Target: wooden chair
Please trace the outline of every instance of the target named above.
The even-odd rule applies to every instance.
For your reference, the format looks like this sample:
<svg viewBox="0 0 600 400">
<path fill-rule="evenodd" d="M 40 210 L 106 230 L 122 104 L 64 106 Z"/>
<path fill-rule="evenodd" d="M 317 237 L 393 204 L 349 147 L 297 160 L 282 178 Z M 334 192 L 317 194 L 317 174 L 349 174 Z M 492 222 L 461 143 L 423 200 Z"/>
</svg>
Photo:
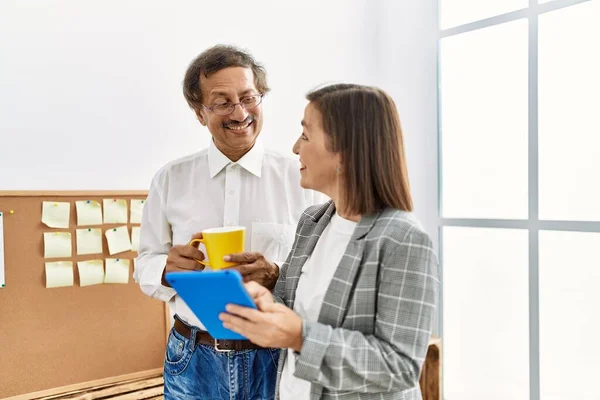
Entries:
<svg viewBox="0 0 600 400">
<path fill-rule="evenodd" d="M 442 387 L 441 383 L 442 379 L 441 368 L 441 338 L 432 338 L 430 341 L 428 351 L 424 362 L 420 379 L 420 385 L 423 396 L 423 400 L 442 400 Z"/>
</svg>

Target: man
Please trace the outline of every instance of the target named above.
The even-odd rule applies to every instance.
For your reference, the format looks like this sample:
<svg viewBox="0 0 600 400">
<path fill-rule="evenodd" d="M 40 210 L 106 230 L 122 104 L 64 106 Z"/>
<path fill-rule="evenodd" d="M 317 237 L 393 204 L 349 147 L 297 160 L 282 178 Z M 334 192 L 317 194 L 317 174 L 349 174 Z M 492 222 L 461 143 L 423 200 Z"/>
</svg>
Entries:
<svg viewBox="0 0 600 400">
<path fill-rule="evenodd" d="M 193 259 L 204 259 L 203 251 L 188 245 L 191 239 L 200 237 L 203 229 L 224 226 L 246 226 L 246 253 L 232 255 L 232 261 L 241 263 L 237 268 L 247 281 L 253 280 L 273 289 L 279 273 L 278 265 L 283 263 L 293 242 L 296 225 L 302 212 L 317 200 L 315 193 L 302 190 L 299 184 L 300 174 L 298 161 L 265 150 L 257 140 L 262 127 L 262 99 L 269 90 L 264 69 L 249 54 L 231 46 L 215 46 L 200 54 L 189 66 L 183 84 L 184 96 L 201 124 L 209 129 L 213 139 L 209 148 L 167 164 L 155 176 L 150 187 L 142 218 L 139 255 L 134 276 L 144 293 L 168 303 L 176 319 L 168 341 L 164 369 L 165 399 L 273 399 L 279 350 L 261 348 L 247 341 L 215 341 L 205 330 L 203 325 L 164 280 L 165 273 L 176 271 L 196 271 L 204 267 Z"/>
</svg>

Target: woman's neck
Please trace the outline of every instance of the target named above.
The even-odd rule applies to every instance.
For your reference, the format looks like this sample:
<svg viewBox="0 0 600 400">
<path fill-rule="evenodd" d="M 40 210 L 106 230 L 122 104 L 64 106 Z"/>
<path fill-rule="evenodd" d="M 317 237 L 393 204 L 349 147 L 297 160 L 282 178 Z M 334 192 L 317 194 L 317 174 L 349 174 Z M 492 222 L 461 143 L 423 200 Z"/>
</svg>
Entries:
<svg viewBox="0 0 600 400">
<path fill-rule="evenodd" d="M 349 213 L 345 212 L 342 207 L 341 208 L 339 202 L 334 199 L 332 199 L 335 205 L 336 209 L 336 211 L 340 217 L 355 222 L 359 222 L 362 216 L 361 214 L 357 214 Z"/>
<path fill-rule="evenodd" d="M 357 214 L 349 213 L 344 210 L 344 206 L 342 203 L 340 194 L 339 181 L 337 186 L 326 191 L 321 191 L 330 198 L 331 198 L 336 208 L 336 211 L 339 216 L 345 219 L 355 222 L 359 222 L 362 216 L 361 214 Z"/>
</svg>

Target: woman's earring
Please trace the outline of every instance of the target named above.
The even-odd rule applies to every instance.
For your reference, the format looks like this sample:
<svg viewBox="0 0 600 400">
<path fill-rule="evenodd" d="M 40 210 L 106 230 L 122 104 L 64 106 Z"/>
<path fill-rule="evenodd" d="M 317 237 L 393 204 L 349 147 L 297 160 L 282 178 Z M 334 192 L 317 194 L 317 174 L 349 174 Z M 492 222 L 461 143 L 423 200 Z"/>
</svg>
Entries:
<svg viewBox="0 0 600 400">
<path fill-rule="evenodd" d="M 337 171 L 336 169 L 338 176 L 341 172 L 341 167 L 337 167 Z"/>
</svg>

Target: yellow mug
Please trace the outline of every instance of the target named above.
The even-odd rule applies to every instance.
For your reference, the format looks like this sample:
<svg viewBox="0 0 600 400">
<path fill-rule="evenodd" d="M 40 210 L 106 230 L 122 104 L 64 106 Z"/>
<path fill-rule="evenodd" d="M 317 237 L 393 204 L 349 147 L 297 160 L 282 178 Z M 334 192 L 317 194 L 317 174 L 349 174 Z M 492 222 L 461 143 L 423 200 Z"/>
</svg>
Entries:
<svg viewBox="0 0 600 400">
<path fill-rule="evenodd" d="M 232 262 L 227 262 L 223 260 L 224 256 L 231 254 L 244 252 L 245 242 L 245 227 L 235 226 L 237 227 L 224 227 L 207 229 L 202 231 L 203 239 L 193 239 L 188 245 L 192 245 L 197 242 L 205 244 L 209 262 L 196 259 L 197 262 L 214 270 L 216 270 L 238 265 L 238 263 Z"/>
</svg>

